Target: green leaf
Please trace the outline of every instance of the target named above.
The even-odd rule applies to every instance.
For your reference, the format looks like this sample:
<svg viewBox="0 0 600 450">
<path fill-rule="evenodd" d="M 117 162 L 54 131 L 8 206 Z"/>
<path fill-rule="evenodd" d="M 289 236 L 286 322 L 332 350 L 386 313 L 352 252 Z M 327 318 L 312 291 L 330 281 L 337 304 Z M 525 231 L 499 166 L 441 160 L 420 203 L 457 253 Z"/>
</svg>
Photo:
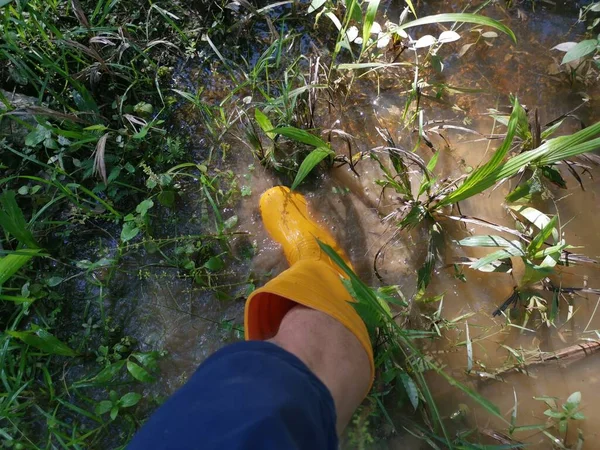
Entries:
<svg viewBox="0 0 600 450">
<path fill-rule="evenodd" d="M 481 192 L 500 180 L 494 180 L 489 183 L 483 183 L 489 176 L 495 172 L 502 162 L 510 149 L 518 127 L 520 122 L 526 119 L 526 113 L 515 97 L 513 104 L 513 110 L 509 119 L 506 137 L 501 145 L 488 162 L 471 173 L 460 187 L 446 197 L 440 203 L 445 205 L 458 202 Z"/>
<path fill-rule="evenodd" d="M 474 247 L 512 247 L 514 244 L 509 240 L 503 237 L 494 235 L 482 235 L 478 236 L 472 236 L 462 239 L 456 243 L 461 246 Z"/>
<path fill-rule="evenodd" d="M 154 202 L 150 199 L 146 199 L 137 205 L 136 210 L 137 213 L 142 217 L 143 217 L 147 214 L 148 210 L 152 208 L 154 206 Z"/>
<path fill-rule="evenodd" d="M 510 28 L 498 21 L 482 15 L 467 13 L 447 13 L 428 16 L 408 22 L 397 27 L 395 31 L 401 30 L 417 26 L 432 24 L 451 22 L 456 22 L 473 23 L 491 27 L 500 31 L 508 35 L 515 43 L 517 42 L 516 37 Z"/>
<path fill-rule="evenodd" d="M 118 415 L 119 411 L 119 408 L 116 406 L 114 406 L 110 411 L 110 416 L 111 420 L 115 420 Z"/>
<path fill-rule="evenodd" d="M 545 411 L 544 410 L 544 415 L 556 419 L 560 419 L 564 417 L 564 413 L 559 411 L 556 411 L 549 409 Z"/>
<path fill-rule="evenodd" d="M 38 248 L 39 246 L 36 242 L 31 232 L 28 227 L 22 211 L 18 205 L 16 199 L 16 192 L 9 190 L 0 195 L 0 226 L 20 242 L 30 248 Z"/>
<path fill-rule="evenodd" d="M 218 256 L 212 256 L 204 265 L 204 267 L 212 272 L 216 272 L 222 270 L 225 265 L 222 259 Z"/>
<path fill-rule="evenodd" d="M 533 264 L 528 261 L 524 261 L 525 270 L 523 276 L 518 282 L 518 286 L 521 287 L 531 284 L 536 283 L 552 274 L 554 269 L 551 267 L 538 266 Z"/>
<path fill-rule="evenodd" d="M 581 402 L 581 392 L 578 391 L 573 393 L 567 398 L 567 400 L 565 404 L 568 408 L 574 409 L 578 407 Z"/>
<path fill-rule="evenodd" d="M 55 276 L 53 277 L 51 277 L 46 280 L 46 283 L 48 287 L 54 287 L 60 284 L 64 281 L 64 278 Z"/>
<path fill-rule="evenodd" d="M 152 352 L 136 353 L 132 353 L 133 357 L 138 360 L 139 363 L 151 370 L 154 370 L 158 368 L 157 361 L 161 354 L 157 351 L 150 351 Z"/>
<path fill-rule="evenodd" d="M 329 148 L 329 145 L 324 141 L 318 137 L 304 130 L 293 127 L 278 127 L 280 128 L 275 128 L 269 131 L 276 135 L 278 134 L 286 137 L 289 139 L 319 148 Z"/>
<path fill-rule="evenodd" d="M 33 147 L 41 143 L 47 139 L 51 137 L 51 131 L 39 124 L 38 124 L 35 129 L 28 134 L 25 139 L 25 146 Z"/>
<path fill-rule="evenodd" d="M 121 234 L 121 239 L 123 242 L 127 242 L 134 238 L 139 234 L 140 230 L 135 224 L 135 222 L 126 222 L 123 226 Z"/>
<path fill-rule="evenodd" d="M 363 24 L 363 34 L 362 51 L 365 50 L 369 42 L 371 31 L 372 26 L 374 22 L 376 16 L 380 1 L 378 0 L 370 0 L 368 3 Z"/>
<path fill-rule="evenodd" d="M 299 186 L 306 177 L 314 168 L 317 165 L 324 159 L 329 156 L 335 154 L 330 148 L 326 147 L 320 147 L 315 149 L 304 159 L 292 184 L 291 189 L 294 190 Z"/>
<path fill-rule="evenodd" d="M 34 256 L 41 250 L 37 249 L 22 249 L 15 253 L 9 254 L 0 259 L 0 287 Z"/>
<path fill-rule="evenodd" d="M 558 170 L 550 166 L 542 166 L 541 169 L 543 176 L 551 182 L 558 186 L 562 188 L 567 188 L 566 183 L 562 176 Z"/>
<path fill-rule="evenodd" d="M 277 134 L 273 132 L 274 127 L 269 119 L 263 112 L 256 108 L 255 111 L 255 119 L 258 124 L 269 139 L 274 140 Z"/>
<path fill-rule="evenodd" d="M 164 206 L 168 207 L 172 207 L 174 205 L 176 196 L 174 191 L 169 190 L 167 191 L 163 191 L 158 194 L 157 198 L 159 203 Z"/>
<path fill-rule="evenodd" d="M 525 253 L 520 242 L 518 241 L 513 241 L 513 245 L 511 247 L 507 247 L 492 253 L 484 257 L 479 259 L 473 263 L 470 267 L 476 270 L 482 267 L 494 262 L 498 260 L 507 259 L 513 256 L 525 256 Z"/>
<path fill-rule="evenodd" d="M 558 216 L 554 216 L 541 230 L 530 243 L 527 250 L 529 254 L 534 254 L 540 250 L 548 238 L 553 235 L 558 238 L 558 233 L 556 229 L 555 229 L 558 218 Z"/>
<path fill-rule="evenodd" d="M 419 398 L 418 389 L 415 383 L 409 375 L 401 371 L 398 375 L 404 387 L 408 397 L 415 411 L 417 411 L 419 404 Z"/>
<path fill-rule="evenodd" d="M 567 52 L 564 56 L 561 64 L 565 64 L 570 62 L 581 58 L 593 53 L 597 50 L 598 46 L 598 40 L 594 39 L 585 40 L 578 43 Z"/>
<path fill-rule="evenodd" d="M 147 370 L 134 362 L 128 359 L 127 364 L 127 369 L 132 376 L 139 381 L 144 382 L 153 382 L 154 378 Z"/>
<path fill-rule="evenodd" d="M 112 402 L 109 400 L 103 400 L 98 403 L 95 408 L 95 413 L 98 415 L 102 415 L 106 413 L 111 410 L 112 406 Z"/>
<path fill-rule="evenodd" d="M 97 375 L 93 377 L 90 381 L 101 384 L 108 383 L 113 380 L 118 373 L 124 366 L 126 361 L 125 360 L 121 360 L 111 364 L 100 371 Z"/>
<path fill-rule="evenodd" d="M 15 331 L 6 331 L 7 334 L 20 340 L 26 344 L 36 348 L 46 353 L 64 356 L 68 356 L 72 357 L 77 356 L 76 352 L 70 348 L 64 343 L 45 330 L 41 329 L 36 329 L 38 330 L 21 332 Z"/>
<path fill-rule="evenodd" d="M 433 369 L 444 378 L 452 386 L 454 386 L 460 389 L 470 397 L 479 403 L 482 407 L 495 416 L 501 420 L 505 422 L 507 421 L 502 415 L 498 407 L 494 404 L 478 393 L 467 386 L 461 383 L 445 373 L 442 369 L 432 366 Z"/>
<path fill-rule="evenodd" d="M 119 406 L 123 408 L 126 408 L 131 407 L 135 405 L 139 402 L 142 397 L 139 393 L 129 392 L 121 397 L 119 401 Z"/>
<path fill-rule="evenodd" d="M 33 302 L 38 299 L 35 298 L 18 296 L 4 295 L 0 294 L 0 300 L 9 301 L 13 302 L 17 304 L 29 303 L 33 303 Z"/>
</svg>

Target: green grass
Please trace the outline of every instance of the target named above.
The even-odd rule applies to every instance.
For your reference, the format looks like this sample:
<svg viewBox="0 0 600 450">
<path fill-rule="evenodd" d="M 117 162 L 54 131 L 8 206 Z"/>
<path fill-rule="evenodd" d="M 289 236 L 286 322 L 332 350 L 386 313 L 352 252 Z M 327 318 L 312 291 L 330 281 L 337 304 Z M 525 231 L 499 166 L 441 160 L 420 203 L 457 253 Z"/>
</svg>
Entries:
<svg viewBox="0 0 600 450">
<path fill-rule="evenodd" d="M 253 255 L 235 250 L 237 216 L 230 213 L 243 193 L 228 165 L 244 145 L 260 163 L 294 189 L 301 189 L 318 169 L 346 163 L 359 174 L 361 156 L 373 158 L 383 172 L 377 186 L 394 190 L 405 214 L 392 218 L 400 231 L 424 226 L 429 244 L 422 266 L 417 272 L 416 292 L 406 299 L 396 287 L 365 286 L 328 248 L 323 248 L 348 274 L 347 290 L 358 300 L 355 306 L 370 330 L 376 350 L 377 383 L 354 420 L 353 439 L 368 446 L 381 437 L 375 432 L 383 423 L 395 430 L 394 413 L 402 407 L 413 415 L 406 427 L 436 448 L 475 448 L 476 436 L 456 435 L 448 418 L 442 415 L 426 379 L 431 373 L 455 387 L 490 414 L 513 428 L 495 406 L 462 381 L 449 376 L 435 360 L 421 350 L 420 341 L 439 337 L 445 324 L 439 310 L 431 316 L 432 329 L 405 329 L 400 326 L 411 301 L 435 302 L 428 289 L 444 242 L 444 222 L 455 208 L 518 173 L 526 178 L 507 198 L 513 212 L 530 231 L 518 233 L 518 245 L 497 235 L 465 236 L 460 245 L 492 247 L 491 254 L 469 264 L 471 270 L 505 267 L 516 254 L 529 266 L 522 288 L 552 274 L 569 247 L 557 237 L 558 220 L 530 207 L 547 183 L 564 183 L 556 164 L 600 147 L 598 123 L 568 136 L 553 137 L 561 122 L 537 134 L 520 102 L 514 97 L 510 116 L 494 112 L 494 119 L 507 127 L 504 140 L 488 161 L 462 178 L 441 180 L 436 167 L 440 152 L 427 139 L 423 128 L 424 100 L 436 99 L 455 88 L 429 82 L 443 66 L 447 43 L 440 33 L 426 46 L 405 52 L 401 49 L 412 46 L 405 33 L 421 38 L 423 26 L 443 23 L 450 31 L 445 38 L 472 25 L 501 31 L 503 40 L 516 39 L 507 26 L 483 15 L 487 1 L 475 11 L 421 17 L 410 0 L 400 22 L 375 35 L 371 31 L 385 20 L 384 2 L 314 0 L 310 9 L 295 5 L 256 7 L 242 4 L 234 15 L 224 2 L 202 2 L 191 10 L 187 4 L 97 0 L 73 1 L 15 0 L 1 3 L 0 77 L 8 81 L 1 94 L 0 182 L 0 384 L 0 440 L 14 448 L 68 448 L 123 447 L 160 400 L 139 394 L 159 377 L 158 361 L 169 357 L 159 348 L 145 349 L 122 330 L 124 318 L 105 310 L 106 301 L 124 277 L 157 277 L 148 267 L 155 265 L 176 271 L 178 277 L 213 295 L 213 301 L 229 301 L 254 284 L 254 278 L 231 280 L 227 267 Z M 321 133 L 319 126 L 329 111 L 317 109 L 355 95 L 359 84 L 388 71 L 403 92 L 404 110 L 398 119 L 408 136 L 415 130 L 412 150 L 397 147 L 390 135 L 382 147 L 360 154 L 343 128 Z M 231 319 L 202 318 L 239 337 L 241 327 Z M 348 154 L 336 154 L 330 135 L 348 138 Z M 321 54 L 306 55 L 306 37 L 320 44 Z M 435 152 L 425 160 L 416 152 L 425 144 Z M 347 32 L 354 26 L 363 43 L 350 42 Z M 198 130 L 191 136 L 174 128 L 183 123 Z M 150 261 L 135 267 L 133 276 L 130 260 Z M 557 313 L 551 310 L 544 318 L 549 325 Z M 13 92 L 31 97 L 24 104 Z M 557 416 L 559 425 L 571 419 Z"/>
</svg>

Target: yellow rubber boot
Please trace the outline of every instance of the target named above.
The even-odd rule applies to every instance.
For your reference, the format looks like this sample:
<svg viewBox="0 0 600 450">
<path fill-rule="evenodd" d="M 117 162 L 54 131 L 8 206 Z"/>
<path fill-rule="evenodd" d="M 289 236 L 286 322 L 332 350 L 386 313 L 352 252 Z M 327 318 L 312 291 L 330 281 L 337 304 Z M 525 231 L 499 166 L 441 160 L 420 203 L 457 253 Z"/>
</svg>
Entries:
<svg viewBox="0 0 600 450">
<path fill-rule="evenodd" d="M 346 255 L 329 232 L 314 221 L 310 216 L 306 200 L 302 195 L 291 191 L 285 187 L 278 186 L 270 189 L 263 194 L 260 201 L 261 214 L 265 227 L 273 239 L 281 244 L 287 259 L 291 267 L 250 295 L 245 305 L 245 336 L 247 340 L 264 340 L 273 337 L 277 332 L 284 316 L 292 307 L 298 304 L 320 311 L 336 319 L 357 337 L 368 355 L 371 367 L 371 385 L 374 378 L 374 364 L 372 347 L 366 326 L 349 302 L 354 301 L 342 283 L 342 274 L 337 266 L 321 251 L 316 239 L 332 247 L 345 261 L 351 267 Z"/>
</svg>

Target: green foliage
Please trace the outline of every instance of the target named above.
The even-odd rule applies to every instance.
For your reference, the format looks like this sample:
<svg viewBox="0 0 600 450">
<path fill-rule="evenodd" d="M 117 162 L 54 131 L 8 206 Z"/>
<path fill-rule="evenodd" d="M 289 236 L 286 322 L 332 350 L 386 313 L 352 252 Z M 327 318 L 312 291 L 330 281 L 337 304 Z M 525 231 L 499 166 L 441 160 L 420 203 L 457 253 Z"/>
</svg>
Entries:
<svg viewBox="0 0 600 450">
<path fill-rule="evenodd" d="M 33 249 L 38 248 L 39 247 L 27 225 L 22 211 L 19 207 L 16 201 L 16 193 L 9 189 L 0 195 L 0 204 L 2 209 L 0 209 L 0 225 L 5 231 L 11 235 L 21 243 Z"/>
<path fill-rule="evenodd" d="M 376 369 L 383 364 L 390 364 L 395 367 L 393 376 L 386 376 L 394 382 L 390 389 L 386 389 L 388 393 L 398 388 L 402 389 L 413 405 L 418 405 L 417 397 L 423 400 L 423 411 L 436 432 L 443 434 L 438 438 L 452 449 L 453 443 L 448 434 L 443 420 L 439 413 L 436 403 L 424 377 L 424 372 L 431 370 L 446 380 L 449 384 L 458 388 L 491 414 L 504 421 L 503 417 L 497 407 L 472 389 L 449 375 L 441 367 L 421 353 L 413 342 L 410 330 L 403 329 L 396 322 L 388 305 L 383 305 L 390 297 L 378 295 L 376 291 L 364 284 L 331 247 L 319 241 L 319 246 L 332 261 L 339 266 L 349 280 L 345 285 L 351 287 L 348 291 L 356 301 L 352 306 L 368 325 L 375 350 Z M 405 378 L 410 375 L 410 382 Z"/>
<path fill-rule="evenodd" d="M 561 64 L 566 64 L 576 60 L 578 60 L 598 51 L 599 45 L 600 45 L 598 39 L 587 39 L 579 42 L 567 51 L 564 56 L 562 60 Z"/>
<path fill-rule="evenodd" d="M 0 288 L 23 266 L 34 256 L 39 253 L 39 249 L 24 249 L 14 253 L 12 253 L 0 258 Z"/>
<path fill-rule="evenodd" d="M 20 332 L 14 331 L 7 331 L 7 334 L 21 340 L 26 344 L 36 348 L 46 353 L 64 356 L 70 356 L 72 357 L 78 354 L 54 336 L 45 330 L 40 328 L 37 328 L 31 331 Z"/>
<path fill-rule="evenodd" d="M 580 411 L 580 405 L 582 397 L 580 392 L 574 392 L 569 396 L 564 404 L 559 408 L 555 397 L 539 397 L 535 399 L 544 402 L 550 408 L 544 411 L 544 415 L 549 417 L 550 425 L 555 427 L 558 429 L 560 440 L 566 445 L 568 426 L 574 421 L 579 421 L 587 419 Z M 551 435 L 549 437 L 554 441 L 555 437 Z"/>
</svg>

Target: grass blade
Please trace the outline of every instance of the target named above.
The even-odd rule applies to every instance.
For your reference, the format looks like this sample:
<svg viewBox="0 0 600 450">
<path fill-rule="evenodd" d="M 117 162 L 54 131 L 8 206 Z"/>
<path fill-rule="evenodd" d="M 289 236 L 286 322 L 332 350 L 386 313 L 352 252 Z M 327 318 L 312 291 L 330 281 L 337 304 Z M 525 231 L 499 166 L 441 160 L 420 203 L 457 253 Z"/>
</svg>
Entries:
<svg viewBox="0 0 600 450">
<path fill-rule="evenodd" d="M 379 5 L 379 0 L 369 0 L 368 4 L 363 25 L 363 34 L 362 51 L 364 52 L 368 44 L 372 28 Z"/>
<path fill-rule="evenodd" d="M 318 147 L 311 152 L 303 161 L 298 171 L 291 187 L 292 190 L 295 190 L 298 186 L 315 167 L 324 159 L 329 156 L 335 154 L 332 150 L 327 147 Z"/>
<path fill-rule="evenodd" d="M 7 334 L 20 340 L 26 344 L 36 348 L 46 353 L 64 356 L 76 356 L 77 353 L 53 335 L 45 330 L 41 329 L 38 329 L 34 331 L 25 331 L 21 332 L 15 331 L 6 331 Z"/>
<path fill-rule="evenodd" d="M 261 111 L 257 108 L 255 111 L 255 119 L 258 124 L 269 139 L 274 140 L 277 134 L 271 131 L 274 127 L 268 117 Z"/>
<path fill-rule="evenodd" d="M 505 238 L 500 236 L 494 235 L 481 235 L 477 236 L 472 236 L 462 239 L 456 243 L 461 246 L 472 247 L 509 247 L 513 246 L 512 242 Z"/>
<path fill-rule="evenodd" d="M 476 14 L 466 13 L 447 13 L 443 14 L 440 14 L 428 16 L 399 25 L 395 30 L 398 31 L 417 26 L 448 22 L 459 22 L 472 23 L 491 27 L 508 35 L 515 43 L 517 42 L 516 37 L 512 30 L 502 23 L 488 17 Z"/>
<path fill-rule="evenodd" d="M 41 250 L 37 249 L 24 249 L 16 253 L 11 253 L 0 259 L 0 287 L 25 264 Z"/>
<path fill-rule="evenodd" d="M 38 248 L 39 246 L 36 242 L 31 231 L 27 229 L 27 224 L 22 211 L 18 205 L 16 199 L 16 195 L 14 191 L 9 190 L 0 195 L 0 226 L 21 243 L 31 248 Z"/>
<path fill-rule="evenodd" d="M 482 189 L 482 185 L 485 185 L 484 180 L 497 169 L 502 162 L 510 148 L 517 131 L 518 126 L 525 116 L 525 112 L 515 97 L 513 108 L 508 124 L 507 134 L 502 144 L 487 163 L 474 171 L 465 181 L 461 186 L 440 202 L 440 206 L 455 203 L 477 194 L 494 184 L 496 181 L 492 182 L 490 186 Z"/>
<path fill-rule="evenodd" d="M 324 141 L 318 137 L 304 130 L 293 127 L 280 127 L 269 130 L 269 132 L 287 137 L 289 139 L 319 148 L 320 147 L 325 148 L 329 148 L 329 145 Z"/>
</svg>

